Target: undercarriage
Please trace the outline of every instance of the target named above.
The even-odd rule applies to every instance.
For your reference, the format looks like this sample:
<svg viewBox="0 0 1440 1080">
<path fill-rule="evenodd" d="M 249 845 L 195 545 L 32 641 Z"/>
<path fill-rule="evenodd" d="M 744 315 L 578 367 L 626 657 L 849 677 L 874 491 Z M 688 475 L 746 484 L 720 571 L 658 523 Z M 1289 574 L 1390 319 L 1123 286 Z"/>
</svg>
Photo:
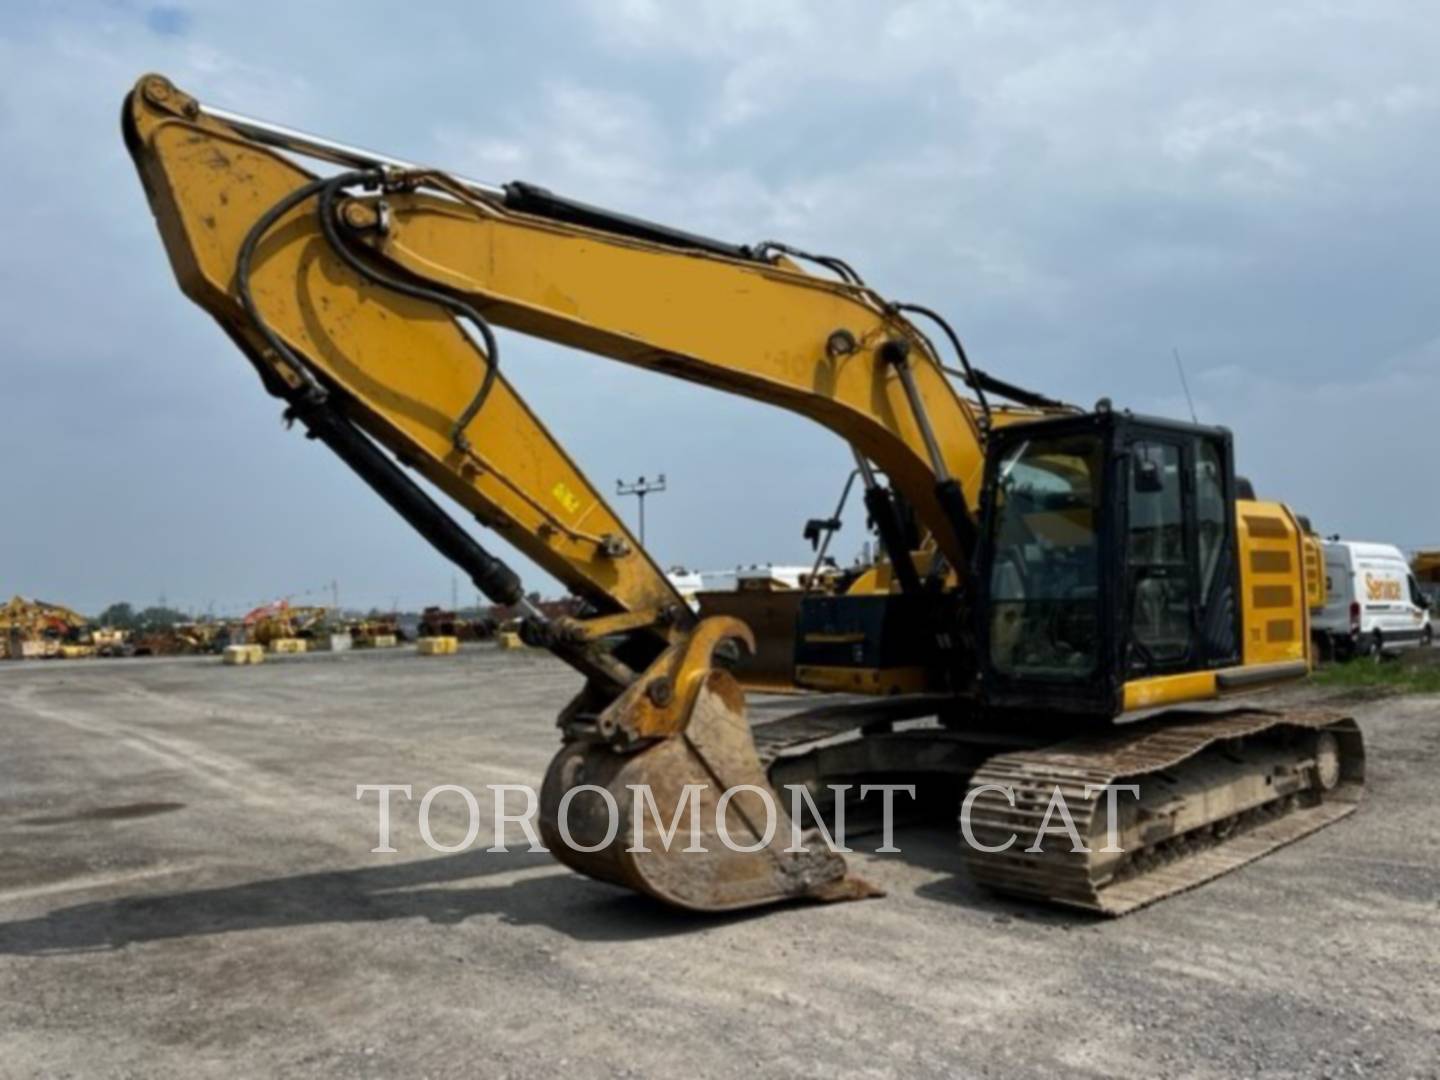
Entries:
<svg viewBox="0 0 1440 1080">
<path fill-rule="evenodd" d="M 939 721 L 945 701 L 932 696 L 837 702 L 763 718 L 745 730 L 737 699 L 725 700 L 722 678 L 702 693 L 686 735 L 625 756 L 603 744 L 572 739 L 554 762 L 541 801 L 547 844 L 572 868 L 693 910 L 724 910 L 786 899 L 857 899 L 881 894 L 884 885 L 849 874 L 837 847 L 835 799 L 881 784 L 906 789 L 891 804 L 909 820 L 920 814 L 956 823 L 957 858 L 976 882 L 998 893 L 1115 916 L 1204 883 L 1343 818 L 1357 809 L 1364 787 L 1364 742 L 1354 719 L 1321 709 L 1243 707 L 1168 710 L 1135 722 L 1061 738 L 1040 730 Z M 598 854 L 575 851 L 603 840 L 609 821 L 596 800 L 572 796 L 568 839 L 557 828 L 559 799 L 582 783 L 607 788 L 623 815 L 608 844 Z M 631 814 L 630 785 L 649 785 L 655 805 Z M 682 788 L 695 784 L 698 834 L 688 831 Z M 749 785 L 725 805 L 717 805 L 725 788 Z M 628 852 L 638 835 L 650 851 Z"/>
</svg>

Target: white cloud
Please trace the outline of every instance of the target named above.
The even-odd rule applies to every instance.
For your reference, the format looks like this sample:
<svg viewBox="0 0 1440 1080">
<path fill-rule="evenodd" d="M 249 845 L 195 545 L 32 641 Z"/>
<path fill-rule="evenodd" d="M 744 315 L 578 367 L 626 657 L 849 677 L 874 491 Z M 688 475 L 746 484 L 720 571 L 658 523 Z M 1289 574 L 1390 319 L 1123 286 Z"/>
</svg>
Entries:
<svg viewBox="0 0 1440 1080">
<path fill-rule="evenodd" d="M 81 557 L 93 544 L 46 536 L 6 553 L 15 587 L 81 602 L 140 595 L 155 564 L 170 567 L 169 592 L 199 594 L 243 564 L 243 601 L 293 578 L 374 580 L 371 600 L 448 586 L 449 572 L 336 466 L 274 428 L 276 412 L 225 338 L 178 295 L 118 135 L 119 97 L 141 71 L 159 69 L 211 102 L 496 181 L 524 178 L 571 196 L 737 241 L 775 238 L 847 257 L 880 289 L 949 312 L 982 366 L 1074 401 L 1100 397 L 1183 415 L 1169 348 L 1183 351 L 1203 418 L 1233 424 L 1246 471 L 1332 526 L 1394 535 L 1440 533 L 1433 510 L 1387 462 L 1430 453 L 1423 432 L 1440 363 L 1432 265 L 1440 237 L 1440 88 L 1435 21 L 1423 5 L 1380 2 L 1168 5 L 977 2 L 595 2 L 517 6 L 424 5 L 398 26 L 335 0 L 282 7 L 203 0 L 155 34 L 137 5 L 53 5 L 19 12 L 0 29 L 2 186 L 11 212 L 0 258 L 0 326 L 8 346 L 7 393 L 24 404 L 0 431 L 0 459 L 51 447 L 18 496 L 29 520 L 63 521 L 85 538 L 87 519 L 104 516 L 120 534 L 102 574 Z M 651 519 L 662 560 L 698 564 L 803 556 L 796 519 L 752 513 L 758 476 L 773 507 L 810 507 L 844 457 L 826 435 L 753 406 L 506 336 L 507 367 L 597 478 L 664 469 L 680 481 Z M 252 540 L 252 522 L 286 512 L 296 539 L 281 549 Z M 187 541 L 196 514 L 215 526 L 212 548 Z"/>
</svg>

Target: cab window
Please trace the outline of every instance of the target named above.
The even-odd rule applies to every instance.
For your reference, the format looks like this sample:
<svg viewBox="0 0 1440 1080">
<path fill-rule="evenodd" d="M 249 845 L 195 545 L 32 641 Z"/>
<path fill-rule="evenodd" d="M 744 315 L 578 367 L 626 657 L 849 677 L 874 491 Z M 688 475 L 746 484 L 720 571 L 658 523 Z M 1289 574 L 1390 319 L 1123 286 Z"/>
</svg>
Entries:
<svg viewBox="0 0 1440 1080">
<path fill-rule="evenodd" d="M 1223 468 L 1219 448 L 1213 442 L 1203 441 L 1198 444 L 1195 463 L 1195 507 L 1197 530 L 1197 553 L 1200 572 L 1199 593 L 1200 597 L 1209 597 L 1217 574 L 1228 527 Z"/>
<path fill-rule="evenodd" d="M 998 466 L 992 527 L 993 562 L 990 575 L 990 660 L 996 670 L 1006 675 L 1071 680 L 1087 679 L 1098 667 L 1098 613 L 1099 546 L 1096 539 L 1104 445 L 1096 435 L 1086 434 L 1024 441 L 1008 453 Z"/>
<path fill-rule="evenodd" d="M 1130 631 L 1130 668 L 1139 672 L 1160 668 L 1185 660 L 1191 652 L 1193 631 L 1191 577 L 1187 558 L 1181 449 L 1178 444 L 1159 441 L 1139 441 L 1131 443 L 1127 541 Z"/>
</svg>

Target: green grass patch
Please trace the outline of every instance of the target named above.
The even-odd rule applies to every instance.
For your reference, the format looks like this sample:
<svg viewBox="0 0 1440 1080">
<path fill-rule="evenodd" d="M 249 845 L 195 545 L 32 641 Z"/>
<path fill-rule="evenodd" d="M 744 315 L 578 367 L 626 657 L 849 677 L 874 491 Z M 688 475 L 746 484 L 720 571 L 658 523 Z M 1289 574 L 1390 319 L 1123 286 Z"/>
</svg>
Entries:
<svg viewBox="0 0 1440 1080">
<path fill-rule="evenodd" d="M 1311 681 L 1317 685 L 1339 688 L 1358 689 L 1370 688 L 1398 693 L 1429 694 L 1440 693 L 1440 664 L 1408 662 L 1408 658 L 1382 660 L 1378 663 L 1368 659 L 1359 659 L 1326 665 L 1311 675 Z"/>
</svg>

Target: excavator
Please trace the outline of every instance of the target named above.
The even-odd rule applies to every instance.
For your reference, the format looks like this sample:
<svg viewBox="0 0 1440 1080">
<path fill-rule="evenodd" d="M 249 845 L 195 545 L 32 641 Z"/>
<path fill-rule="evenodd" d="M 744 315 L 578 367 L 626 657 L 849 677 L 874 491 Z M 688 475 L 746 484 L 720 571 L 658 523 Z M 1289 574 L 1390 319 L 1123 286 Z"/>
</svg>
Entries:
<svg viewBox="0 0 1440 1080">
<path fill-rule="evenodd" d="M 258 606 L 243 617 L 242 621 L 247 641 L 267 647 L 273 640 L 289 638 L 312 638 L 323 625 L 329 613 L 329 609 L 319 606 L 291 605 L 285 598 Z"/>
<path fill-rule="evenodd" d="M 1115 916 L 1210 879 L 1352 813 L 1365 786 L 1363 737 L 1353 718 L 1258 693 L 1310 670 L 1305 530 L 1285 504 L 1256 498 L 1235 471 L 1229 430 L 1137 415 L 1103 401 L 1084 411 L 973 367 L 957 334 L 933 308 L 885 299 L 845 261 L 776 242 L 734 244 L 579 202 L 524 181 L 495 186 L 207 105 L 155 74 L 140 78 L 123 104 L 122 130 L 181 290 L 217 321 L 308 437 L 324 444 L 492 601 L 521 611 L 526 642 L 548 649 L 583 676 L 583 687 L 558 716 L 559 747 L 539 791 L 541 839 L 571 869 L 696 912 L 730 911 L 785 901 L 858 899 L 878 893 L 820 833 L 821 816 L 778 795 L 780 788 L 825 793 L 836 779 L 916 778 L 962 816 L 957 856 L 980 884 L 1007 894 Z M 499 327 L 807 416 L 847 442 L 884 559 L 849 590 L 807 596 L 796 619 L 795 678 L 823 695 L 753 723 L 732 661 L 755 640 L 740 618 L 696 615 L 500 369 Z M 519 576 L 435 499 L 422 480 L 568 587 L 580 613 L 550 616 L 526 599 Z M 687 806 L 700 809 L 685 847 L 660 841 Z M 1060 794 L 1080 844 L 1058 833 L 1047 810 Z"/>
</svg>

